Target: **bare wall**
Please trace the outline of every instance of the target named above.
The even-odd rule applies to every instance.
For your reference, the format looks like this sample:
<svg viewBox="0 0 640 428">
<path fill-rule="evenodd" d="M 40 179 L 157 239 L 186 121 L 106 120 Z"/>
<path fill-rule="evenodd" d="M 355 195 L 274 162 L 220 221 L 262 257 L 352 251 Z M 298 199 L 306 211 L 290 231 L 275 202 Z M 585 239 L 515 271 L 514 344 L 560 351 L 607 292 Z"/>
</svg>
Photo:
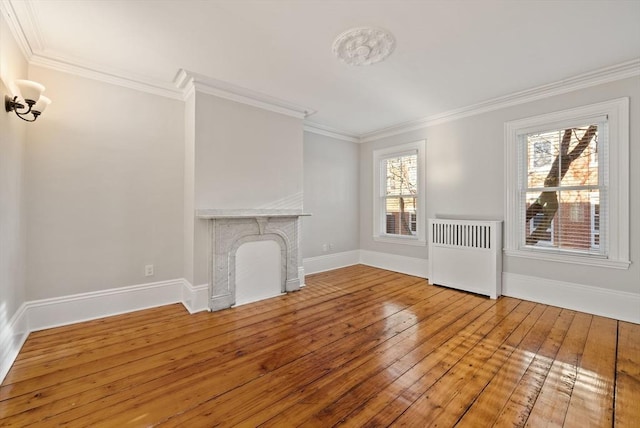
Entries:
<svg viewBox="0 0 640 428">
<path fill-rule="evenodd" d="M 28 300 L 68 295 L 183 277 L 183 211 L 184 105 L 182 101 L 157 96 L 32 65 L 29 77 L 48 86 L 47 93 L 53 102 L 36 127 L 30 128 L 26 160 L 26 170 L 28 198 L 27 206 Z M 144 277 L 144 267 L 147 263 L 155 266 L 155 276 Z"/>
<path fill-rule="evenodd" d="M 1 112 L 0 117 L 0 339 L 5 339 L 4 334 L 10 320 L 19 308 L 26 300 L 26 285 L 25 281 L 26 265 L 26 231 L 25 210 L 26 194 L 24 182 L 24 155 L 27 142 L 27 127 L 38 124 L 27 124 L 12 113 Z M 14 80 L 27 78 L 27 64 L 5 21 L 0 14 L 0 92 L 2 96 L 12 94 L 8 87 Z M 0 352 L 0 357 L 4 357 L 4 348 Z"/>
<path fill-rule="evenodd" d="M 303 257 L 307 258 L 355 250 L 359 250 L 359 148 L 357 144 L 312 133 L 304 132 L 304 209 L 313 215 L 302 219 L 302 240 Z"/>
</svg>

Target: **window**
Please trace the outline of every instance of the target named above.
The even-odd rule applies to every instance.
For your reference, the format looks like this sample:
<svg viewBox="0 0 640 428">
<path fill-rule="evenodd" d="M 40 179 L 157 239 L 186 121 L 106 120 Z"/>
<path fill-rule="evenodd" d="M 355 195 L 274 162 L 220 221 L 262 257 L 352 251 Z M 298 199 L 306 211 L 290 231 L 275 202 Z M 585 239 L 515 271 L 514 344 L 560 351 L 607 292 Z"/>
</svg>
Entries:
<svg viewBox="0 0 640 428">
<path fill-rule="evenodd" d="M 374 151 L 374 240 L 386 242 L 403 243 L 411 245 L 426 245 L 425 237 L 424 186 L 424 159 L 425 141 L 417 142 Z"/>
<path fill-rule="evenodd" d="M 510 122 L 505 125 L 507 187 L 506 208 L 506 255 L 622 268 L 629 267 L 628 239 L 629 205 L 628 190 L 628 98 Z"/>
</svg>

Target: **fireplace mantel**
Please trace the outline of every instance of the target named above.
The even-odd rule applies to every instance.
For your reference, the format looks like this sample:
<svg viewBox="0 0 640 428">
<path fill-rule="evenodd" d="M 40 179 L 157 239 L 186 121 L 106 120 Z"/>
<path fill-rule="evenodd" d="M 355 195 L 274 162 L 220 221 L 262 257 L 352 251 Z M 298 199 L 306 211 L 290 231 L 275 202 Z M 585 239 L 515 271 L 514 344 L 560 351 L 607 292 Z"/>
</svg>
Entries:
<svg viewBox="0 0 640 428">
<path fill-rule="evenodd" d="M 201 209 L 196 211 L 196 217 L 210 222 L 210 253 L 209 257 L 210 275 L 210 295 L 209 308 L 213 311 L 230 307 L 236 304 L 236 252 L 241 245 L 248 242 L 270 240 L 276 242 L 281 248 L 281 292 L 289 292 L 299 290 L 303 274 L 301 274 L 301 260 L 299 252 L 299 217 L 311 215 L 298 210 L 264 209 Z"/>
<path fill-rule="evenodd" d="M 196 211 L 196 217 L 203 219 L 221 219 L 244 218 L 266 218 L 289 217 L 294 217 L 309 216 L 312 214 L 304 213 L 300 210 L 282 209 L 200 209 Z"/>
</svg>

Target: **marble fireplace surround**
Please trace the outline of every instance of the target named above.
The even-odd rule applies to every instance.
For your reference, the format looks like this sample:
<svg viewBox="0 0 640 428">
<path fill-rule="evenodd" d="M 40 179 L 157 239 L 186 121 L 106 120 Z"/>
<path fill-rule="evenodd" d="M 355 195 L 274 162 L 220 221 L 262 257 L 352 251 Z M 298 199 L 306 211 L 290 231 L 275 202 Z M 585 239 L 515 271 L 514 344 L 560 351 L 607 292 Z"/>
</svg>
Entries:
<svg viewBox="0 0 640 428">
<path fill-rule="evenodd" d="M 210 243 L 209 268 L 209 310 L 215 311 L 231 307 L 236 303 L 236 252 L 243 243 L 270 240 L 275 242 L 280 246 L 281 256 L 281 292 L 289 292 L 299 290 L 301 282 L 299 271 L 300 261 L 299 246 L 299 217 L 311 215 L 305 214 L 298 210 L 246 209 L 238 210 L 216 209 L 203 209 L 195 211 L 197 218 L 209 221 Z"/>
</svg>

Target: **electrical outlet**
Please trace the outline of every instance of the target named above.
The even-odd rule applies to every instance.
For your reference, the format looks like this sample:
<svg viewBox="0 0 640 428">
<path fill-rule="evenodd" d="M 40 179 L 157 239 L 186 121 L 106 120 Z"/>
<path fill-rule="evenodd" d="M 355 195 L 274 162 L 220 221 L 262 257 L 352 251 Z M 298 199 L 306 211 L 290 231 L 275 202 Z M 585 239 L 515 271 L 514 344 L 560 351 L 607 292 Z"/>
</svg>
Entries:
<svg viewBox="0 0 640 428">
<path fill-rule="evenodd" d="M 331 243 L 329 245 L 329 250 L 333 250 L 334 249 L 334 245 L 335 244 Z"/>
<path fill-rule="evenodd" d="M 145 265 L 145 276 L 153 276 L 154 274 L 154 265 L 150 264 L 152 265 Z"/>
<path fill-rule="evenodd" d="M 323 244 L 322 246 L 322 250 L 323 252 L 327 252 L 328 251 L 328 247 L 327 244 Z"/>
</svg>

